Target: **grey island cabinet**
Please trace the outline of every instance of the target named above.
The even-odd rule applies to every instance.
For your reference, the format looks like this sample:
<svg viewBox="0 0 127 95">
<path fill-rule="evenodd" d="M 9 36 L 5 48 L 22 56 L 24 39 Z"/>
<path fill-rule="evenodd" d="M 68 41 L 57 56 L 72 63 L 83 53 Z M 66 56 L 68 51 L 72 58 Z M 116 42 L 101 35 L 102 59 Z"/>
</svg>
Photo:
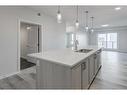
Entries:
<svg viewBox="0 0 127 95">
<path fill-rule="evenodd" d="M 37 67 L 36 65 L 37 73 L 37 88 L 40 89 L 88 89 L 96 76 L 101 66 L 101 60 L 100 56 L 101 52 L 101 48 L 92 48 L 92 50 L 90 52 L 86 53 L 76 52 L 69 49 L 54 51 L 50 51 L 42 53 L 30 54 L 29 55 L 29 56 L 37 59 Z"/>
</svg>

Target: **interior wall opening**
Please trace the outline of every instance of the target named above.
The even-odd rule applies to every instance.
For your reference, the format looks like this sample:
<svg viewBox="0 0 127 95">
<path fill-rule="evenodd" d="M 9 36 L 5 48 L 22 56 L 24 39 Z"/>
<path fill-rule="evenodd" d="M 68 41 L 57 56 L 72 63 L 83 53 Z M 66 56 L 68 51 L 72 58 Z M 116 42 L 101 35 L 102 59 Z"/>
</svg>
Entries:
<svg viewBox="0 0 127 95">
<path fill-rule="evenodd" d="M 27 55 L 32 53 L 36 53 L 40 52 L 40 38 L 41 30 L 41 26 L 36 24 L 24 22 L 20 22 L 20 70 L 26 69 L 36 65 L 36 60 L 27 56 Z"/>
</svg>

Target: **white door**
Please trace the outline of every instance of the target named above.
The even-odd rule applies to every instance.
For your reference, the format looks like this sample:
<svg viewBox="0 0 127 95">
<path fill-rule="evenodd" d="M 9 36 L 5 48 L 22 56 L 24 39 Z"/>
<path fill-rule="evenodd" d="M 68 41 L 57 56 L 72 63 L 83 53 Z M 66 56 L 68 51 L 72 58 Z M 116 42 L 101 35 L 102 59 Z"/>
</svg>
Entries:
<svg viewBox="0 0 127 95">
<path fill-rule="evenodd" d="M 27 30 L 28 35 L 27 42 L 27 54 L 36 53 L 38 52 L 38 26 L 36 25 L 32 25 L 30 29 Z M 29 62 L 36 63 L 36 60 L 27 56 L 27 61 Z"/>
</svg>

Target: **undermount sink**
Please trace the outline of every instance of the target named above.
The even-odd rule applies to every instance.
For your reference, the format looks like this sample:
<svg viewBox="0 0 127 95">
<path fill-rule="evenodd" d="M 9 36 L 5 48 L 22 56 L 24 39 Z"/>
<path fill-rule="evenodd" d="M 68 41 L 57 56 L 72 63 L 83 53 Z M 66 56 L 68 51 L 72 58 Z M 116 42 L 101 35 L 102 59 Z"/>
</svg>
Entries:
<svg viewBox="0 0 127 95">
<path fill-rule="evenodd" d="M 81 49 L 74 52 L 78 52 L 83 53 L 87 53 L 93 50 L 91 49 Z"/>
</svg>

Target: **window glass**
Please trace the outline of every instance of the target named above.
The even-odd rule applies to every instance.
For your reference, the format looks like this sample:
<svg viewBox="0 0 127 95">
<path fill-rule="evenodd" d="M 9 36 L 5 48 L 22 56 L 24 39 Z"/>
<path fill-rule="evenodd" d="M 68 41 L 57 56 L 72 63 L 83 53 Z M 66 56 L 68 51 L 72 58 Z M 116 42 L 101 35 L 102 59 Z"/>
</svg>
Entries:
<svg viewBox="0 0 127 95">
<path fill-rule="evenodd" d="M 107 33 L 103 34 L 98 34 L 98 46 L 111 49 L 117 49 L 117 33 Z"/>
<path fill-rule="evenodd" d="M 98 34 L 98 46 L 106 48 L 106 34 Z"/>
</svg>

